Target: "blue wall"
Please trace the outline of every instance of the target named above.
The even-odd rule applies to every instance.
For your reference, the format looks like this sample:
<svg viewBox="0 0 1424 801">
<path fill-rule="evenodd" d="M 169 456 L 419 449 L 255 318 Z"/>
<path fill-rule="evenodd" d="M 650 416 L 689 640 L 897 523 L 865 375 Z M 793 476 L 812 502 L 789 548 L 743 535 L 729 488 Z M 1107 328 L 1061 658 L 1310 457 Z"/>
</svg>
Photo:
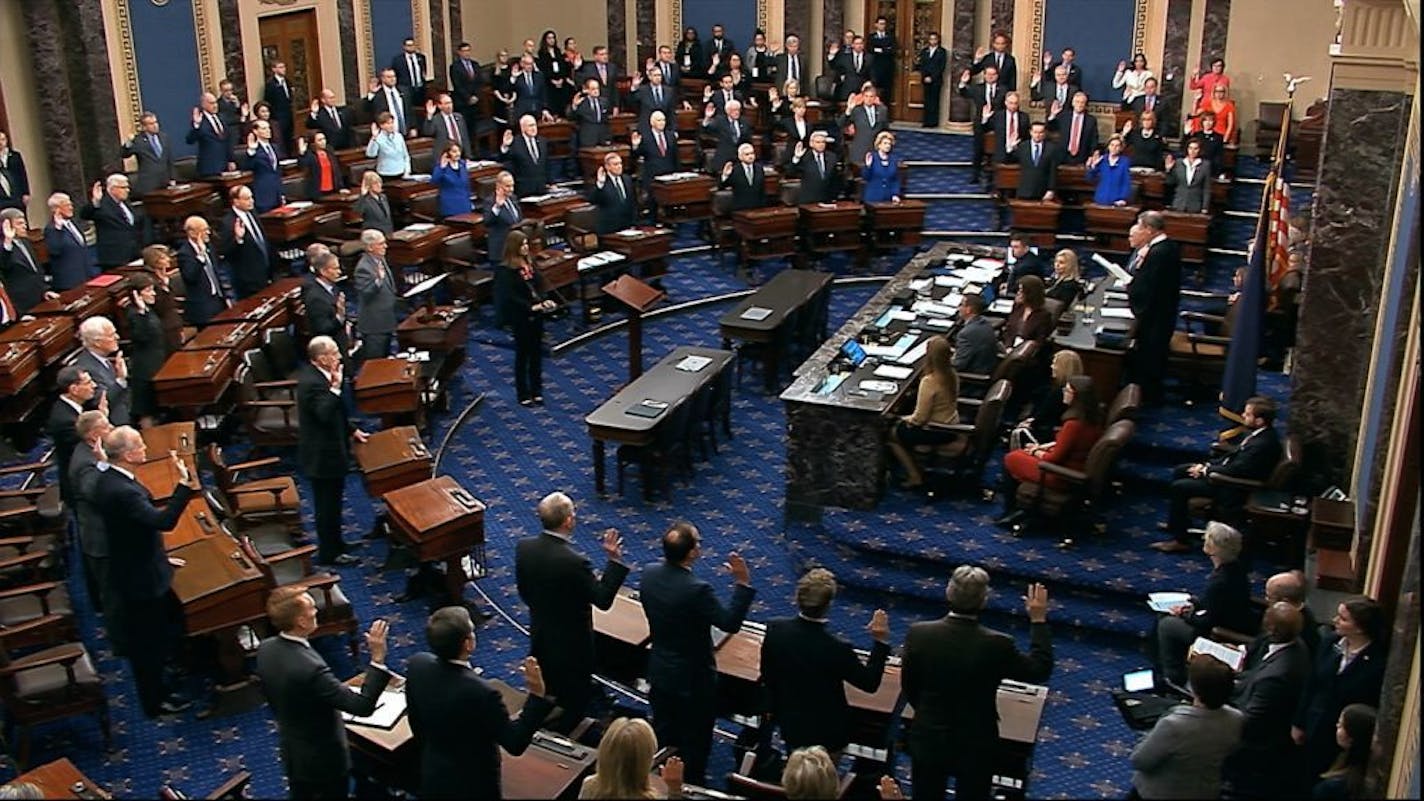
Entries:
<svg viewBox="0 0 1424 801">
<path fill-rule="evenodd" d="M 726 37 L 732 40 L 739 52 L 744 53 L 751 44 L 756 25 L 756 0 L 682 0 L 682 24 L 684 28 L 691 26 L 697 30 L 700 40 L 705 42 L 710 39 L 712 24 L 721 24 L 724 28 Z M 674 37 L 674 41 L 681 41 L 681 30 Z"/>
<path fill-rule="evenodd" d="M 172 2 L 164 6 L 156 6 L 147 0 L 123 0 L 129 4 L 140 90 L 144 109 L 157 113 L 162 128 L 169 136 L 176 156 L 189 155 L 196 151 L 182 140 L 191 126 L 191 109 L 195 106 L 202 91 L 192 2 Z M 120 136 L 126 140 L 133 131 L 121 131 Z"/>
<path fill-rule="evenodd" d="M 1065 46 L 1076 50 L 1076 61 L 1083 73 L 1083 88 L 1092 102 L 1116 102 L 1121 100 L 1121 90 L 1112 90 L 1111 82 L 1119 60 L 1131 61 L 1132 36 L 1135 11 L 1135 0 L 1050 0 L 1045 4 L 1044 47 L 1053 52 L 1056 60 Z M 1040 70 L 1042 52 L 1033 55 L 1032 59 Z M 1160 75 L 1160 66 L 1152 63 L 1151 68 Z"/>
<path fill-rule="evenodd" d="M 414 34 L 410 0 L 369 0 L 375 64 L 378 70 L 389 66 L 393 58 L 402 51 L 402 41 Z M 441 68 L 437 65 L 429 65 L 433 71 Z M 431 54 L 426 53 L 428 62 Z M 366 90 L 363 84 L 362 91 Z"/>
</svg>

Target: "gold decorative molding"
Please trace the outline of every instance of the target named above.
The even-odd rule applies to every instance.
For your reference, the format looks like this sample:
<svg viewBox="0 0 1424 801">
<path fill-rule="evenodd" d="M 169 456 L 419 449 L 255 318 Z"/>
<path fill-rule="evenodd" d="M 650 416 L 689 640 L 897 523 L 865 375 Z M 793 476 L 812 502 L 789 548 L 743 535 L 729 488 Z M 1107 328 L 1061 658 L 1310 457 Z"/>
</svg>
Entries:
<svg viewBox="0 0 1424 801">
<path fill-rule="evenodd" d="M 671 8 L 672 32 L 671 39 L 674 50 L 682 40 L 683 36 L 682 11 L 682 4 L 681 0 L 671 0 Z"/>
<path fill-rule="evenodd" d="M 1039 69 L 1041 55 L 1044 48 L 1044 28 L 1045 6 L 1044 0 L 1034 0 L 1031 17 L 1030 44 L 1030 50 L 1025 60 L 1031 70 L 1035 71 Z"/>
<path fill-rule="evenodd" d="M 769 26 L 768 4 L 767 0 L 757 0 L 757 18 L 756 28 L 766 32 Z M 748 45 L 752 44 L 748 41 Z"/>
<path fill-rule="evenodd" d="M 430 55 L 432 51 L 432 33 L 430 27 L 424 20 L 426 10 L 424 0 L 410 0 L 412 25 L 411 37 L 416 37 L 418 50 L 423 53 L 427 54 L 427 63 L 430 63 Z"/>
<path fill-rule="evenodd" d="M 217 82 L 212 65 L 212 49 L 210 45 L 207 4 L 204 0 L 195 0 L 192 4 L 195 34 L 197 42 L 199 69 L 201 86 L 204 91 L 215 89 Z"/>
<path fill-rule="evenodd" d="M 1134 56 L 1139 52 L 1145 52 L 1145 44 L 1148 14 L 1148 8 L 1150 0 L 1136 0 L 1135 9 L 1132 45 L 1131 51 Z"/>
<path fill-rule="evenodd" d="M 136 63 L 136 52 L 131 19 L 127 2 L 118 2 L 113 4 L 119 33 L 119 48 L 122 72 L 124 96 L 131 119 L 136 123 L 141 116 L 143 107 Z"/>
<path fill-rule="evenodd" d="M 361 36 L 366 55 L 366 63 L 368 75 L 364 77 L 368 80 L 358 82 L 363 86 L 376 72 L 376 58 L 375 54 L 370 4 L 369 0 L 359 0 L 354 4 L 361 19 Z"/>
<path fill-rule="evenodd" d="M 259 4 L 263 5 L 290 6 L 295 4 L 300 0 L 258 0 Z"/>
</svg>

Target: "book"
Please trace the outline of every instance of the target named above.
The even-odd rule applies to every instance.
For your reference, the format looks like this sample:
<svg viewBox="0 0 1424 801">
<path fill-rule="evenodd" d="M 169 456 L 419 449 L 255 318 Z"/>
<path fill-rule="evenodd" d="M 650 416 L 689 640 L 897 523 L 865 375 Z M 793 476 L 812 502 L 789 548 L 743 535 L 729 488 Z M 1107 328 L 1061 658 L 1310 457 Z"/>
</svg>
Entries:
<svg viewBox="0 0 1424 801">
<path fill-rule="evenodd" d="M 652 399 L 645 399 L 637 404 L 629 407 L 626 411 L 627 414 L 648 418 L 656 418 L 666 411 L 669 403 Z"/>
</svg>

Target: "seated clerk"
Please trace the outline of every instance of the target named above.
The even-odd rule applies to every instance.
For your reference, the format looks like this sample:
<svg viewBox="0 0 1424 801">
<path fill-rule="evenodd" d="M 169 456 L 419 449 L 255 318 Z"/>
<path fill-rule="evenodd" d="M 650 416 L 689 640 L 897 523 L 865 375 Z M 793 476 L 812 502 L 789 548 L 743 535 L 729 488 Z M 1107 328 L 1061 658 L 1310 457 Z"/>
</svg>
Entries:
<svg viewBox="0 0 1424 801">
<path fill-rule="evenodd" d="M 590 77 L 584 81 L 583 91 L 575 94 L 567 111 L 568 118 L 578 125 L 578 147 L 587 147 L 605 144 L 611 140 L 611 130 L 609 122 L 610 110 L 608 103 L 601 95 L 601 85 L 596 78 Z"/>
<path fill-rule="evenodd" d="M 1020 142 L 1017 149 L 1006 160 L 1020 166 L 1019 179 L 1016 192 L 1017 199 L 1054 201 L 1057 178 L 1057 167 L 1061 159 L 1061 154 L 1056 146 L 1046 141 L 1046 128 L 1043 122 L 1032 122 L 1029 140 Z"/>
<path fill-rule="evenodd" d="M 520 197 L 545 193 L 549 185 L 549 174 L 548 165 L 549 155 L 548 144 L 539 134 L 537 121 L 533 115 L 526 114 L 519 118 L 519 132 L 518 136 L 512 131 L 506 131 L 502 139 L 500 151 L 508 162 L 515 181 L 516 194 Z"/>
<path fill-rule="evenodd" d="M 801 179 L 799 203 L 833 203 L 840 194 L 839 163 L 837 156 L 826 148 L 827 139 L 824 132 L 818 131 L 811 135 L 809 150 L 798 143 L 794 149 L 792 158 L 787 172 Z"/>
<path fill-rule="evenodd" d="M 1161 132 L 1157 126 L 1157 114 L 1152 111 L 1143 111 L 1140 116 L 1140 122 L 1136 126 L 1131 119 L 1125 123 L 1122 134 L 1125 140 L 1126 150 L 1135 166 L 1148 167 L 1158 171 L 1163 171 L 1166 151 Z"/>
<path fill-rule="evenodd" d="M 737 161 L 727 163 L 722 169 L 719 185 L 723 188 L 730 188 L 732 192 L 732 207 L 734 211 L 748 209 L 761 208 L 767 205 L 764 167 L 756 161 L 754 146 L 750 144 L 741 144 L 737 150 Z"/>
<path fill-rule="evenodd" d="M 638 202 L 631 179 L 624 172 L 622 156 L 615 152 L 604 155 L 603 166 L 598 169 L 595 184 L 589 199 L 598 209 L 598 234 L 608 234 L 623 230 L 634 225 L 637 220 Z"/>
<path fill-rule="evenodd" d="M 991 374 L 999 362 L 999 353 L 995 331 L 988 319 L 983 316 L 987 305 L 979 293 L 965 293 L 962 297 L 958 310 L 961 323 L 955 337 L 954 368 L 957 372 L 984 375 Z"/>
<path fill-rule="evenodd" d="M 1021 449 L 1009 452 L 1004 458 L 1004 472 L 1000 492 L 1004 501 L 1004 515 L 994 521 L 1000 526 L 1011 526 L 1022 520 L 1025 513 L 1017 508 L 1016 491 L 1021 482 L 1043 483 L 1046 488 L 1059 489 L 1065 486 L 1062 479 L 1050 473 L 1040 474 L 1039 462 L 1044 461 L 1077 470 L 1084 469 L 1091 449 L 1103 433 L 1103 413 L 1090 376 L 1070 377 L 1063 387 L 1063 398 L 1066 408 L 1062 417 L 1063 424 L 1052 443 L 1028 445 Z"/>
<path fill-rule="evenodd" d="M 1083 286 L 1080 264 L 1076 253 L 1070 249 L 1064 248 L 1054 255 L 1054 271 L 1045 291 L 1046 298 L 1059 301 L 1065 304 L 1071 304 L 1082 294 Z"/>
<path fill-rule="evenodd" d="M 1222 769 L 1223 779 L 1232 788 L 1234 797 L 1268 798 L 1279 795 L 1282 787 L 1299 784 L 1297 749 L 1291 738 L 1291 723 L 1307 684 L 1311 668 L 1311 654 L 1301 638 L 1303 622 L 1300 610 L 1286 602 L 1273 602 L 1261 618 L 1261 634 L 1247 649 L 1246 658 L 1231 698 L 1231 703 L 1244 714 L 1243 737 L 1241 743 L 1228 757 Z"/>
<path fill-rule="evenodd" d="M 1012 309 L 1009 316 L 1000 329 L 999 335 L 1002 348 L 1007 351 L 1026 341 L 1036 341 L 1042 345 L 1053 332 L 1055 323 L 1045 306 L 1046 302 L 1045 286 L 1043 280 L 1034 274 L 1018 280 Z"/>
<path fill-rule="evenodd" d="M 1238 508 L 1245 500 L 1247 494 L 1243 489 L 1210 484 L 1209 477 L 1214 474 L 1244 479 L 1263 480 L 1273 471 L 1280 459 L 1282 449 L 1279 436 L 1273 426 L 1277 406 L 1271 399 L 1258 396 L 1247 399 L 1242 423 L 1249 432 L 1234 451 L 1197 463 L 1181 465 L 1174 469 L 1170 493 L 1170 508 L 1168 521 L 1158 525 L 1172 535 L 1172 539 L 1155 543 L 1150 547 L 1168 553 L 1182 553 L 1191 549 L 1188 528 L 1190 499 L 1198 497 L 1211 498 L 1218 510 Z"/>
<path fill-rule="evenodd" d="M 738 147 L 743 144 L 750 144 L 754 141 L 751 123 L 742 116 L 742 104 L 734 99 L 726 105 L 724 113 L 718 116 L 710 104 L 706 107 L 702 127 L 715 135 L 717 143 L 712 163 L 707 166 L 712 175 L 719 176 L 724 165 L 735 160 Z"/>
<path fill-rule="evenodd" d="M 1031 249 L 1027 235 L 1021 232 L 1016 231 L 1010 233 L 1009 244 L 1009 254 L 1011 261 L 1005 273 L 1006 280 L 1000 288 L 1002 294 L 1015 293 L 1019 281 L 1023 278 L 1031 275 L 1043 278 L 1050 274 L 1049 266 L 1035 250 Z"/>
<path fill-rule="evenodd" d="M 1254 632 L 1259 619 L 1251 606 L 1249 569 L 1241 557 L 1243 538 L 1240 532 L 1225 524 L 1214 521 L 1207 525 L 1202 550 L 1210 559 L 1213 568 L 1203 593 L 1159 618 L 1156 629 L 1158 660 L 1164 679 L 1169 686 L 1180 688 L 1186 684 L 1186 663 L 1190 646 L 1197 637 L 1209 635 L 1214 627 L 1221 626 L 1235 631 Z"/>
<path fill-rule="evenodd" d="M 845 683 L 871 694 L 879 689 L 890 650 L 888 618 L 883 610 L 874 611 L 868 628 L 874 642 L 864 664 L 851 644 L 828 631 L 827 622 L 837 586 L 833 573 L 822 568 L 814 568 L 801 577 L 794 592 L 798 616 L 768 622 L 760 657 L 761 681 L 766 689 L 771 725 L 779 727 L 788 750 L 817 745 L 840 752 L 850 740 L 850 709 L 845 696 Z"/>
<path fill-rule="evenodd" d="M 299 158 L 305 177 L 304 190 L 306 198 L 311 199 L 334 193 L 348 194 L 349 190 L 345 186 L 342 166 L 336 153 L 329 148 L 327 134 L 320 130 L 313 130 L 306 137 L 297 139 Z"/>
<path fill-rule="evenodd" d="M 1055 353 L 1050 364 L 1050 378 L 1048 384 L 1035 400 L 1029 415 L 1018 422 L 1010 433 L 1009 444 L 1011 449 L 1018 449 L 1027 444 L 1037 444 L 1051 440 L 1060 426 L 1065 409 L 1063 388 L 1069 379 L 1086 373 L 1080 356 L 1072 350 L 1064 349 Z"/>
<path fill-rule="evenodd" d="M 1096 184 L 1092 201 L 1097 205 L 1112 206 L 1125 206 L 1132 195 L 1131 162 L 1123 153 L 1124 141 L 1120 135 L 1113 135 L 1107 142 L 1107 154 L 1095 153 L 1088 159 L 1086 174 L 1088 181 Z"/>
<path fill-rule="evenodd" d="M 1211 656 L 1198 653 L 1190 662 L 1189 673 L 1192 704 L 1176 706 L 1159 719 L 1149 734 L 1133 749 L 1131 760 L 1134 771 L 1132 798 L 1218 798 L 1222 796 L 1222 766 L 1242 740 L 1243 714 L 1228 704 L 1235 677 L 1230 667 Z"/>
<path fill-rule="evenodd" d="M 959 421 L 958 406 L 959 380 L 952 363 L 953 351 L 947 340 L 941 337 L 932 337 L 927 344 L 927 371 L 919 382 L 913 413 L 897 421 L 892 429 L 888 447 L 905 472 L 906 477 L 902 487 L 906 489 L 922 488 L 924 481 L 923 473 L 910 448 L 920 445 L 939 445 L 954 439 L 957 434 L 930 428 L 928 424 L 953 425 Z"/>
</svg>

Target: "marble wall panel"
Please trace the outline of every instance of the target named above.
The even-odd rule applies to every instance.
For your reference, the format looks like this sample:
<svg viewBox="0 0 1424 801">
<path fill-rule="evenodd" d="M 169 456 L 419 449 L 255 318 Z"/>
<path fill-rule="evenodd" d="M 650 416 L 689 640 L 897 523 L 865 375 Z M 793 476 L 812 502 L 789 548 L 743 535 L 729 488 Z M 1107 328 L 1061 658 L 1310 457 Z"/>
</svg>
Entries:
<svg viewBox="0 0 1424 801">
<path fill-rule="evenodd" d="M 432 43 L 430 57 L 430 68 L 436 77 L 436 84 L 448 85 L 448 72 L 447 68 L 451 60 L 447 51 L 445 13 L 446 0 L 428 0 L 429 21 L 432 32 Z"/>
<path fill-rule="evenodd" d="M 336 0 L 338 23 L 338 33 L 340 42 L 343 79 L 342 83 L 348 105 L 354 103 L 362 94 L 358 53 L 354 0 Z"/>
<path fill-rule="evenodd" d="M 841 0 L 823 0 L 823 24 L 822 28 L 824 40 L 838 40 L 845 27 L 844 7 Z M 803 51 L 807 49 L 803 43 Z"/>
<path fill-rule="evenodd" d="M 609 59 L 616 65 L 629 65 L 626 43 L 627 33 L 627 23 L 625 6 L 623 0 L 607 0 L 608 25 L 607 29 L 608 37 Z"/>
<path fill-rule="evenodd" d="M 223 52 L 223 60 L 224 76 L 233 82 L 235 92 L 240 97 L 247 97 L 245 77 L 245 64 L 240 19 L 238 10 L 239 0 L 217 0 L 220 33 Z M 348 5 L 351 0 L 344 0 Z"/>
<path fill-rule="evenodd" d="M 657 4 L 656 0 L 636 0 L 635 6 L 636 16 L 636 39 L 638 50 L 636 57 L 636 65 L 630 61 L 627 69 L 630 74 L 636 69 L 640 70 L 648 58 L 655 58 L 658 44 L 656 40 Z"/>
<path fill-rule="evenodd" d="M 953 4 L 953 15 L 950 35 L 945 43 L 949 48 L 949 59 L 947 75 L 955 76 L 971 65 L 977 44 L 975 38 L 977 7 L 977 0 L 956 0 Z M 972 114 L 969 102 L 952 91 L 949 96 L 949 109 L 948 118 L 950 122 L 968 122 Z"/>
<path fill-rule="evenodd" d="M 992 36 L 994 32 L 1003 31 L 1012 34 L 1014 22 L 1015 0 L 992 0 L 990 12 L 990 31 Z M 986 41 L 983 46 L 989 45 Z"/>
<path fill-rule="evenodd" d="M 448 22 L 452 45 L 457 46 L 462 41 L 464 41 L 462 4 L 460 0 L 448 0 Z"/>
<path fill-rule="evenodd" d="M 57 143 L 76 141 L 74 102 L 67 77 L 68 65 L 60 16 L 53 3 L 35 2 L 22 5 L 25 21 L 30 34 L 31 57 L 34 71 L 37 75 L 62 76 L 62 80 L 49 81 L 46 90 L 37 94 L 41 129 L 46 140 Z M 57 191 L 68 191 L 78 199 L 87 194 L 82 149 L 75 147 L 49 147 L 49 156 L 52 184 Z"/>
<path fill-rule="evenodd" d="M 1211 59 L 1218 57 L 1225 57 L 1228 35 L 1231 4 L 1231 0 L 1206 0 L 1201 50 L 1199 62 L 1203 72 L 1208 69 Z"/>
<path fill-rule="evenodd" d="M 807 53 L 811 43 L 806 41 L 810 30 L 811 12 L 811 0 L 784 0 L 784 29 L 787 34 L 796 34 L 802 38 L 802 53 Z M 776 47 L 781 48 L 780 42 Z"/>
<path fill-rule="evenodd" d="M 1157 74 L 1163 78 L 1160 82 L 1159 91 L 1163 98 L 1163 112 L 1159 117 L 1160 127 L 1169 135 L 1175 135 L 1179 131 L 1186 80 L 1191 70 L 1188 66 L 1188 44 L 1190 35 L 1193 0 L 1168 0 L 1166 17 L 1163 59 Z"/>
</svg>

